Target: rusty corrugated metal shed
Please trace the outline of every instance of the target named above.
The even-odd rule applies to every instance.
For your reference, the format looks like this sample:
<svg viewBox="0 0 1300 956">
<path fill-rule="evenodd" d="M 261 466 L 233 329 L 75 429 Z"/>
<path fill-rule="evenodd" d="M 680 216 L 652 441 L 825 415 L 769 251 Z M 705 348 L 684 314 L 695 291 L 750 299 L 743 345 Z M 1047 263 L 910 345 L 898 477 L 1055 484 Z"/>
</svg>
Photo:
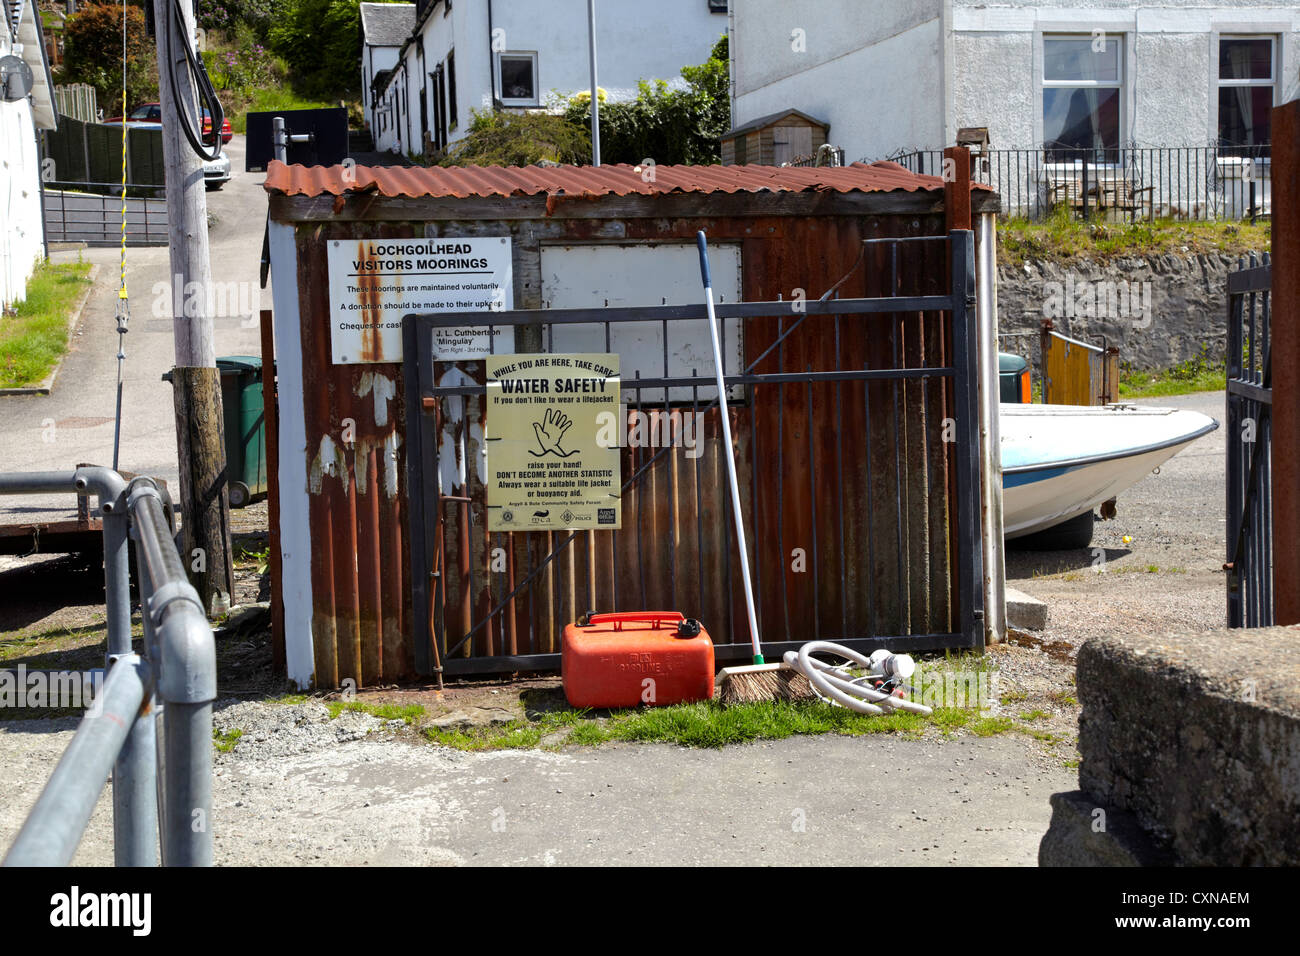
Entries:
<svg viewBox="0 0 1300 956">
<path fill-rule="evenodd" d="M 527 167 L 308 167 L 271 162 L 264 187 L 268 192 L 307 197 L 375 192 L 390 198 L 449 198 L 539 196 L 589 197 L 684 193 L 793 192 L 846 192 L 942 191 L 944 184 L 940 177 L 916 174 L 893 162 L 857 163 L 844 167 L 704 166 L 656 166 L 652 168 L 627 165 Z M 976 184 L 977 189 L 988 191 L 989 187 Z"/>
</svg>

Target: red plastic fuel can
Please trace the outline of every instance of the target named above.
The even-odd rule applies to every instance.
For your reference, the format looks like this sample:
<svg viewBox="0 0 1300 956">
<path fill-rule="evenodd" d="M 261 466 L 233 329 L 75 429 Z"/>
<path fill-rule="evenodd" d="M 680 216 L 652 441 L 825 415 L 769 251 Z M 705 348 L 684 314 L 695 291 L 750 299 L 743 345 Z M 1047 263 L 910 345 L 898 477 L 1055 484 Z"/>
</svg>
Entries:
<svg viewBox="0 0 1300 956">
<path fill-rule="evenodd" d="M 679 612 L 638 611 L 589 614 L 564 629 L 562 640 L 562 675 L 565 694 L 571 706 L 605 708 L 663 705 L 712 698 L 714 690 L 714 651 L 710 635 L 697 621 L 685 619 Z"/>
</svg>

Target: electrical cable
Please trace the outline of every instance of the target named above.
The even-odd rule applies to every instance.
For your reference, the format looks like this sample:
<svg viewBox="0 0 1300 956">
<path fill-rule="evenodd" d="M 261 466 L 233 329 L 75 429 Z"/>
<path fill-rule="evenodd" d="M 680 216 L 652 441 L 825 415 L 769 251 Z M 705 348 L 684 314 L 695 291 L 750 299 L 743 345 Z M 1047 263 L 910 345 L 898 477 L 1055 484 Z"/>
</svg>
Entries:
<svg viewBox="0 0 1300 956">
<path fill-rule="evenodd" d="M 209 145 L 203 141 L 200 133 L 195 130 L 195 118 L 189 115 L 179 94 L 180 86 L 177 76 L 177 62 L 172 49 L 173 30 L 160 24 L 159 32 L 166 35 L 167 76 L 176 110 L 186 139 L 199 157 L 209 162 L 219 159 L 221 152 L 221 133 L 224 122 L 224 112 L 201 58 L 196 56 L 189 34 L 185 17 L 179 0 L 171 0 L 175 33 L 185 39 L 184 52 L 187 68 L 194 81 L 194 86 L 199 100 L 210 116 L 213 142 Z"/>
</svg>

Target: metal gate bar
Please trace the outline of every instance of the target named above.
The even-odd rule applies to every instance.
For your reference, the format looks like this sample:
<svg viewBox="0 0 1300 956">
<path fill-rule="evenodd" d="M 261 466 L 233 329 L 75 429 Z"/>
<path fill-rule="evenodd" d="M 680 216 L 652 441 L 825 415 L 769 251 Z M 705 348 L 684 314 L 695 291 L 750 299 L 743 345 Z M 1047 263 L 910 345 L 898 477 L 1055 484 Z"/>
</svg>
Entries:
<svg viewBox="0 0 1300 956">
<path fill-rule="evenodd" d="M 809 489 L 817 488 L 817 455 L 814 443 L 814 386 L 833 386 L 835 428 L 842 430 L 844 384 L 862 382 L 864 419 L 870 429 L 871 387 L 889 385 L 895 423 L 893 429 L 898 580 L 902 608 L 907 608 L 906 547 L 903 531 L 903 438 L 908 426 L 899 413 L 900 390 L 906 382 L 917 382 L 919 400 L 924 402 L 932 379 L 952 379 L 949 398 L 956 441 L 932 449 L 955 470 L 957 493 L 947 514 L 958 530 L 952 589 L 956 599 L 946 604 L 952 628 L 917 628 L 910 632 L 848 633 L 847 549 L 844 543 L 843 445 L 837 448 L 834 472 L 840 475 L 835 496 L 820 503 L 810 494 L 812 549 L 812 623 L 815 634 L 821 634 L 821 586 L 838 576 L 841 632 L 835 639 L 852 646 L 873 647 L 888 643 L 892 648 L 918 650 L 982 645 L 983 632 L 978 488 L 980 482 L 976 418 L 973 238 L 969 231 L 955 231 L 948 236 L 869 241 L 890 243 L 895 263 L 899 246 L 908 243 L 941 241 L 951 244 L 951 272 L 944 283 L 956 293 L 802 301 L 796 309 L 790 301 L 718 304 L 717 318 L 777 318 L 777 338 L 740 373 L 723 370 L 726 388 L 743 387 L 749 409 L 752 443 L 758 443 L 761 430 L 753 426 L 763 391 L 772 388 L 781 403 L 786 385 L 800 385 L 807 407 Z M 440 410 L 444 399 L 463 401 L 462 418 L 468 421 L 468 398 L 485 396 L 486 384 L 438 384 L 433 356 L 433 330 L 448 327 L 486 329 L 493 344 L 497 327 L 509 327 L 604 323 L 607 349 L 612 327 L 623 322 L 658 322 L 666 330 L 668 321 L 706 319 L 703 305 L 617 309 L 532 310 L 408 315 L 404 322 L 404 353 L 407 357 L 406 394 L 408 455 L 413 603 L 417 625 L 414 660 L 420 673 L 431 673 L 431 642 L 436 641 L 437 656 L 447 673 L 480 673 L 558 668 L 560 657 L 553 646 L 542 647 L 556 636 L 566 621 L 577 617 L 574 601 L 584 590 L 590 605 L 596 570 L 588 557 L 584 587 L 578 590 L 572 572 L 568 577 L 568 596 L 549 586 L 557 576 L 556 558 L 565 553 L 569 568 L 576 568 L 574 542 L 582 532 L 559 533 L 560 540 L 543 555 L 530 550 L 530 560 L 521 577 L 513 566 L 507 571 L 506 586 L 493 591 L 494 572 L 486 571 L 484 592 L 477 591 L 472 543 L 468 559 L 463 545 L 476 539 L 473 494 L 440 487 Z M 840 368 L 840 317 L 894 316 L 893 359 L 891 368 Z M 818 316 L 834 316 L 835 370 L 756 372 L 775 350 L 779 369 L 785 362 L 787 338 L 804 323 Z M 640 506 L 641 482 L 655 480 L 651 468 L 675 447 L 653 450 L 643 463 L 638 448 L 631 449 L 632 474 L 623 484 L 623 494 L 635 496 L 636 527 L 616 534 L 636 534 L 640 601 L 645 604 L 647 562 L 660 564 L 674 603 L 679 589 L 676 547 L 665 558 L 641 547 L 645 509 Z M 951 364 L 909 367 L 899 339 L 906 322 L 922 323 L 926 314 L 947 315 L 952 339 Z M 535 614 L 529 613 L 528 652 L 498 653 L 492 620 L 506 621 L 526 591 L 530 610 L 538 593 L 533 583 L 546 581 L 552 606 L 545 610 L 549 635 L 534 634 Z M 670 374 L 665 334 L 663 376 L 622 378 L 622 390 L 636 392 L 629 406 L 640 412 L 649 406 L 642 400 L 645 390 L 663 390 L 662 415 L 672 412 L 671 389 L 690 389 L 690 410 L 700 410 L 699 387 L 713 385 L 712 376 Z M 461 514 L 460 602 L 456 612 L 468 626 L 458 630 L 460 640 L 449 647 L 447 618 L 450 608 L 447 592 L 449 566 L 445 559 L 445 506 L 450 500 Z M 818 519 L 825 502 L 840 505 L 835 547 L 839 554 L 839 574 L 825 579 L 817 545 Z M 695 459 L 696 547 L 699 587 L 703 591 L 703 482 L 698 479 L 703 455 Z M 726 613 L 734 615 L 729 552 L 734 543 L 726 509 L 721 509 L 722 544 L 719 563 L 725 563 Z M 721 661 L 747 656 L 749 645 L 718 639 L 732 631 L 715 628 L 715 653 Z M 921 418 L 921 433 L 907 440 L 930 448 L 942 423 Z M 765 653 L 774 654 L 799 647 L 803 641 L 765 641 Z M 619 580 L 619 542 L 610 534 L 614 588 Z M 668 519 L 676 529 L 679 483 L 674 480 Z M 754 544 L 756 579 L 762 588 L 761 546 Z M 782 573 L 782 608 L 789 615 L 788 583 Z M 777 500 L 783 502 L 784 472 L 778 465 Z M 938 458 L 928 464 L 922 450 L 921 474 L 928 475 Z M 515 629 L 501 624 L 502 648 Z M 948 531 L 936 535 L 936 543 L 948 547 Z M 776 508 L 778 540 L 783 503 Z M 785 442 L 778 437 L 776 456 L 785 452 Z M 787 327 L 783 317 L 803 313 Z M 486 654 L 473 654 L 475 638 Z M 875 542 L 873 527 L 867 543 L 869 553 Z M 870 484 L 871 456 L 868 448 L 866 467 Z M 614 592 L 615 603 L 624 604 L 624 595 Z M 872 527 L 871 507 L 866 509 L 867 526 Z M 785 416 L 776 417 L 779 437 Z M 754 495 L 763 476 L 754 475 Z M 595 551 L 588 531 L 588 556 Z M 947 496 L 947 486 L 930 490 Z M 457 656 L 463 649 L 472 652 L 470 657 Z M 513 561 L 516 546 L 506 548 Z M 536 541 L 540 534 L 519 536 Z M 716 399 L 704 409 L 717 409 Z"/>
<path fill-rule="evenodd" d="M 1271 439 L 1272 435 L 1272 387 L 1270 337 L 1272 266 L 1267 253 L 1260 263 L 1253 254 L 1227 280 L 1228 303 L 1227 376 L 1227 559 L 1227 622 L 1229 627 L 1260 627 L 1274 624 L 1273 576 Z"/>
<path fill-rule="evenodd" d="M 0 473 L 0 495 L 65 493 L 96 494 L 103 517 L 107 633 L 106 678 L 92 709 L 87 713 L 4 859 L 3 866 L 70 865 L 111 770 L 113 782 L 114 857 L 117 866 L 156 866 L 159 842 L 164 865 L 206 866 L 213 862 L 211 809 L 212 703 L 216 695 L 215 645 L 201 602 L 187 579 L 172 536 L 168 505 L 154 480 L 142 477 L 126 482 L 117 472 L 101 467 L 80 467 L 74 472 Z M 144 655 L 132 652 L 128 546 L 134 539 L 144 633 Z M 157 741 L 159 710 L 162 714 L 162 748 Z M 163 764 L 163 779 L 158 781 L 159 756 Z"/>
</svg>

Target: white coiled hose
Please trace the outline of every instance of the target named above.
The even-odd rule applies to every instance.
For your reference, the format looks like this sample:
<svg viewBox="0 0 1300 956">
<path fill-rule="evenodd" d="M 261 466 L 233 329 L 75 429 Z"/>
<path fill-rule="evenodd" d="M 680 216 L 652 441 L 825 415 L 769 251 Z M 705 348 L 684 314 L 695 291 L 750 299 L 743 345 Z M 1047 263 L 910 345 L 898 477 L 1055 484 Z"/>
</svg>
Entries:
<svg viewBox="0 0 1300 956">
<path fill-rule="evenodd" d="M 787 651 L 783 657 L 785 664 L 803 674 L 819 697 L 835 705 L 840 705 L 861 713 L 879 715 L 898 710 L 924 715 L 933 713 L 930 707 L 885 693 L 867 685 L 868 681 L 894 677 L 907 678 L 916 667 L 910 656 L 878 651 L 867 657 L 849 648 L 831 642 L 814 641 L 805 644 L 797 651 Z M 831 654 L 867 669 L 867 676 L 853 678 L 848 672 L 849 664 L 832 665 L 814 658 L 815 653 Z"/>
</svg>

